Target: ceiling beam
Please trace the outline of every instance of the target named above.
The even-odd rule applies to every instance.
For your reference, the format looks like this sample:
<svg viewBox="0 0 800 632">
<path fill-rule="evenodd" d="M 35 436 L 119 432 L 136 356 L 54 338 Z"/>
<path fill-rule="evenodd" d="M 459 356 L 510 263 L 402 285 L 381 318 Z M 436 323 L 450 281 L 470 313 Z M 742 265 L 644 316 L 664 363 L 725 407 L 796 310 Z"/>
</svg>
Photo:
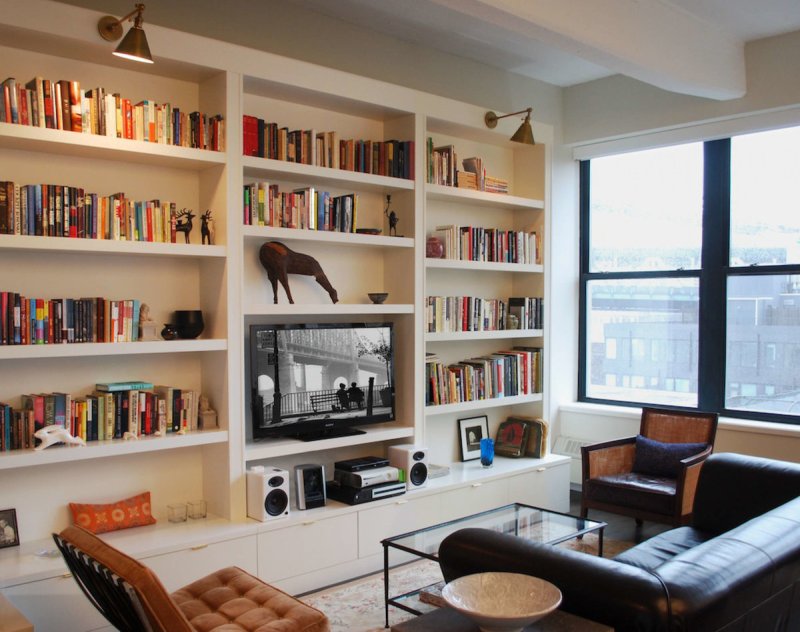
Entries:
<svg viewBox="0 0 800 632">
<path fill-rule="evenodd" d="M 516 34 L 534 38 L 593 63 L 669 91 L 719 100 L 735 99 L 744 96 L 746 89 L 744 42 L 714 24 L 709 24 L 662 0 L 430 0 L 450 10 Z"/>
</svg>

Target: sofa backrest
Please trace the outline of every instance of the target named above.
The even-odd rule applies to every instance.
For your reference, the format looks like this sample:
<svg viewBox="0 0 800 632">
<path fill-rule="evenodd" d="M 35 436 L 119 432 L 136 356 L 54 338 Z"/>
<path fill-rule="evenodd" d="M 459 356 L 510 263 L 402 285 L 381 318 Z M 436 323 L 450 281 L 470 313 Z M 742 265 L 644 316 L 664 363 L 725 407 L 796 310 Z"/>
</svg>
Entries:
<svg viewBox="0 0 800 632">
<path fill-rule="evenodd" d="M 800 496 L 800 464 L 732 453 L 715 453 L 705 461 L 700 474 L 693 509 L 692 527 L 708 533 L 720 534 L 730 530 L 795 498 Z"/>
</svg>

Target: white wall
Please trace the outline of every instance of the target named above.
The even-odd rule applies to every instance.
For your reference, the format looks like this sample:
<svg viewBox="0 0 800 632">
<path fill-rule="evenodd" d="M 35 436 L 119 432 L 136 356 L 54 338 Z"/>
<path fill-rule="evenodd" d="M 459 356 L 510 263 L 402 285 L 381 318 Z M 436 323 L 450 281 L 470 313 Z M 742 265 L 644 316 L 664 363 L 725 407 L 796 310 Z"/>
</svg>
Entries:
<svg viewBox="0 0 800 632">
<path fill-rule="evenodd" d="M 563 130 L 566 147 L 555 154 L 560 162 L 553 167 L 559 187 L 577 181 L 577 164 L 572 158 L 573 151 L 585 156 L 621 149 L 707 138 L 784 125 L 800 125 L 800 86 L 795 71 L 800 63 L 800 32 L 752 42 L 746 49 L 748 92 L 742 99 L 721 102 L 670 93 L 622 76 L 616 76 L 565 89 Z M 565 254 L 554 267 L 551 300 L 558 315 L 551 331 L 553 350 L 552 405 L 558 408 L 554 434 L 597 440 L 634 435 L 638 429 L 639 410 L 576 404 L 578 293 L 578 253 L 577 249 L 578 205 L 577 196 L 562 195 L 559 208 L 554 202 L 551 229 L 553 251 Z M 743 420 L 722 419 L 717 437 L 716 449 L 800 461 L 800 427 L 781 424 L 754 424 Z"/>
</svg>

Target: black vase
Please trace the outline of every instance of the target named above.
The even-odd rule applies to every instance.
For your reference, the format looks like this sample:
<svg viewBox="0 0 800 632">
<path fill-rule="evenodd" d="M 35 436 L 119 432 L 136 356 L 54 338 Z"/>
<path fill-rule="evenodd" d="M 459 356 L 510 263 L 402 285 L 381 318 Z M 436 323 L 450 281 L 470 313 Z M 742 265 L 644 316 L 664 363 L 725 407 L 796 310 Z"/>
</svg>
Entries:
<svg viewBox="0 0 800 632">
<path fill-rule="evenodd" d="M 192 339 L 196 338 L 203 332 L 204 328 L 203 314 L 201 310 L 179 310 L 175 312 L 174 322 L 178 335 L 181 339 Z"/>
</svg>

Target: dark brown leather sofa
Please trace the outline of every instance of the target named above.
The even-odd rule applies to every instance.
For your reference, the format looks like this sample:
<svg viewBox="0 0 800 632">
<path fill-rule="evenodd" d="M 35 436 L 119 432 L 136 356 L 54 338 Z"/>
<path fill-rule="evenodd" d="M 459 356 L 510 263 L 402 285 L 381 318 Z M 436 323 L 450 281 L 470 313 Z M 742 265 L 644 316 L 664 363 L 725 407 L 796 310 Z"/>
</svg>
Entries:
<svg viewBox="0 0 800 632">
<path fill-rule="evenodd" d="M 672 529 L 646 541 L 610 560 L 481 529 L 464 529 L 449 535 L 440 547 L 440 564 L 446 581 L 468 574 L 489 571 L 520 572 L 544 578 L 558 586 L 563 594 L 562 610 L 612 626 L 619 632 L 689 632 L 795 632 L 800 631 L 800 464 L 727 453 L 710 455 L 701 471 L 691 525 Z"/>
</svg>

